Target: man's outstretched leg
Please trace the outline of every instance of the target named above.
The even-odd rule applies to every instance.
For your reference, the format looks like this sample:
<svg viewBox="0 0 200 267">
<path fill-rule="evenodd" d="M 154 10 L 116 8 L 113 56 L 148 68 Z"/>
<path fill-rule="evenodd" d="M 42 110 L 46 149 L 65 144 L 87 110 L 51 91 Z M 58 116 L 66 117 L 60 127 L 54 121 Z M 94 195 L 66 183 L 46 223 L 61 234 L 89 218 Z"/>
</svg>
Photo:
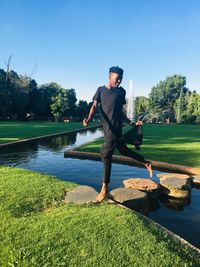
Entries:
<svg viewBox="0 0 200 267">
<path fill-rule="evenodd" d="M 149 173 L 149 176 L 152 177 L 153 175 L 152 169 L 151 162 L 147 160 L 145 160 L 144 156 L 141 155 L 129 149 L 124 142 L 120 140 L 119 142 L 118 140 L 116 147 L 119 151 L 122 154 L 128 157 L 132 158 L 136 160 L 142 164 L 146 167 Z"/>
</svg>

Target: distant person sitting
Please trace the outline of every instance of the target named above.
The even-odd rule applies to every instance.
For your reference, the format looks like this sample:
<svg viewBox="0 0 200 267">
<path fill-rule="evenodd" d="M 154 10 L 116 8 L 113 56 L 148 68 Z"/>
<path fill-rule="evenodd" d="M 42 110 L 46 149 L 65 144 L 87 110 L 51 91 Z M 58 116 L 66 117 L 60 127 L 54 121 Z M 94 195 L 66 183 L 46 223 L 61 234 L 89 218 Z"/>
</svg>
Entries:
<svg viewBox="0 0 200 267">
<path fill-rule="evenodd" d="M 149 172 L 150 177 L 152 177 L 152 173 L 151 162 L 146 160 L 143 156 L 129 149 L 124 142 L 122 136 L 122 122 L 125 121 L 132 124 L 123 111 L 123 106 L 126 102 L 125 98 L 126 92 L 123 88 L 119 86 L 121 84 L 123 76 L 123 70 L 117 66 L 118 67 L 111 67 L 109 71 L 109 81 L 107 85 L 102 86 L 98 88 L 93 98 L 93 103 L 90 110 L 89 114 L 87 118 L 83 120 L 83 125 L 87 126 L 98 104 L 100 104 L 100 108 L 102 119 L 102 123 L 104 135 L 105 142 L 102 146 L 101 151 L 101 155 L 104 167 L 103 182 L 102 186 L 101 191 L 97 197 L 95 202 L 101 202 L 107 195 L 108 191 L 108 185 L 110 181 L 112 158 L 115 147 L 117 148 L 120 153 L 124 155 L 132 158 L 136 160 L 145 166 Z M 135 125 L 142 125 L 142 121 L 137 121 Z"/>
</svg>

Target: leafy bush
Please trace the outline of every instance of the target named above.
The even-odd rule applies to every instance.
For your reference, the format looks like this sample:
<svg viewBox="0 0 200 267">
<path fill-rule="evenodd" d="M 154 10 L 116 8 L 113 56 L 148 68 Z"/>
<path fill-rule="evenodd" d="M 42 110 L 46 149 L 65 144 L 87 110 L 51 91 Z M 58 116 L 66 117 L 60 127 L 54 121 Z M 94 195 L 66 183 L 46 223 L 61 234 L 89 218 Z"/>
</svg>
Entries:
<svg viewBox="0 0 200 267">
<path fill-rule="evenodd" d="M 195 124 L 197 116 L 195 115 L 183 115 L 182 118 L 182 122 L 186 124 Z"/>
</svg>

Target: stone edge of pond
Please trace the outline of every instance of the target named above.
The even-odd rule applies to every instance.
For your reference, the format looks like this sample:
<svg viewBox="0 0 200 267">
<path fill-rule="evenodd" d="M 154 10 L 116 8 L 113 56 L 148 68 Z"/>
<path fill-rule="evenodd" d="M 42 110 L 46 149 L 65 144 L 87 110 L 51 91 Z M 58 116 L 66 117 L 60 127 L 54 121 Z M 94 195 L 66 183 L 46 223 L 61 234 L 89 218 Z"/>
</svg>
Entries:
<svg viewBox="0 0 200 267">
<path fill-rule="evenodd" d="M 34 137 L 23 139 L 20 140 L 7 143 L 0 144 L 0 150 L 9 146 L 11 146 L 13 145 L 22 143 L 32 141 L 43 139 L 51 137 L 55 137 L 64 135 L 70 133 L 80 132 L 92 129 L 94 129 L 102 127 L 101 125 L 96 125 L 98 126 L 94 126 L 88 127 L 80 128 L 72 130 L 65 131 L 63 132 L 59 132 L 51 134 L 45 135 Z"/>
<path fill-rule="evenodd" d="M 196 252 L 200 255 L 200 249 L 196 247 L 183 238 L 171 231 L 165 227 L 156 222 L 150 218 L 140 213 L 125 206 L 112 200 L 109 200 L 109 203 L 119 206 L 121 208 L 126 209 L 136 214 L 136 215 L 149 223 L 153 224 L 154 225 L 161 230 L 168 233 L 173 239 L 179 242 L 180 242 L 180 244 L 185 246 L 190 249 Z"/>
<path fill-rule="evenodd" d="M 169 171 L 183 173 L 191 175 L 199 175 L 200 173 L 200 168 L 187 166 L 163 162 L 155 161 L 151 161 L 153 167 L 158 170 L 165 171 Z M 64 152 L 64 156 L 67 157 L 77 158 L 82 159 L 86 159 L 97 160 L 97 161 L 101 160 L 101 156 L 100 153 L 88 152 L 77 151 L 73 150 L 67 150 Z M 144 166 L 140 164 L 135 160 L 128 157 L 123 156 L 113 155 L 112 160 L 116 163 L 136 166 L 145 168 L 144 167 Z M 77 149 L 78 147 L 74 148 Z"/>
</svg>

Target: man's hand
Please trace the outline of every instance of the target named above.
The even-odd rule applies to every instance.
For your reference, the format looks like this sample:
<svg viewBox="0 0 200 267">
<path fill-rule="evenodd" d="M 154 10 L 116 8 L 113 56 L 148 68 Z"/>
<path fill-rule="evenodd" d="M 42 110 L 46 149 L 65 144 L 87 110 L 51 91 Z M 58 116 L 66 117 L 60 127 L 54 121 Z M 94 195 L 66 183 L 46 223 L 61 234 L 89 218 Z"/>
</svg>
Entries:
<svg viewBox="0 0 200 267">
<path fill-rule="evenodd" d="M 83 126 L 86 127 L 88 126 L 88 121 L 89 120 L 85 119 L 83 121 Z"/>
<path fill-rule="evenodd" d="M 141 126 L 143 123 L 143 122 L 138 120 L 135 125 L 137 126 Z"/>
</svg>

